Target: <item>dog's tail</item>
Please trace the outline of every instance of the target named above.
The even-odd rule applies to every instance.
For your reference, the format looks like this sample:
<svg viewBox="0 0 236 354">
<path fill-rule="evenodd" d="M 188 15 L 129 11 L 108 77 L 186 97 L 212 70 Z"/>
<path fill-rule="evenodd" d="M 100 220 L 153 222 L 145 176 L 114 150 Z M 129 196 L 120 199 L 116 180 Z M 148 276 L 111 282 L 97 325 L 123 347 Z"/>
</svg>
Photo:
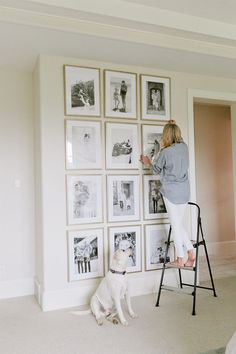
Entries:
<svg viewBox="0 0 236 354">
<path fill-rule="evenodd" d="M 79 316 L 84 315 L 91 314 L 91 312 L 92 314 L 91 309 L 86 309 L 88 310 L 80 310 L 74 311 L 70 311 L 70 314 Z"/>
</svg>

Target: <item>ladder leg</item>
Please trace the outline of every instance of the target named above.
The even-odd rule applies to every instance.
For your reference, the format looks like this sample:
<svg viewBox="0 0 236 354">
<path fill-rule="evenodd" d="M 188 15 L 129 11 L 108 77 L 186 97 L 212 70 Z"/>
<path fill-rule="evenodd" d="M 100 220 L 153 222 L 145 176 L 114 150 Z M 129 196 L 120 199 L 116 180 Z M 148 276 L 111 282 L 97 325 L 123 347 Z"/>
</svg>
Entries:
<svg viewBox="0 0 236 354">
<path fill-rule="evenodd" d="M 179 275 L 179 281 L 181 290 L 183 288 L 182 279 L 181 273 L 181 269 L 179 267 L 178 271 Z"/>
<path fill-rule="evenodd" d="M 171 227 L 171 225 L 169 230 L 167 242 L 165 253 L 163 266 L 162 270 L 162 274 L 161 275 L 159 288 L 158 295 L 156 303 L 156 307 L 160 306 L 159 305 L 160 298 L 163 282 L 165 270 L 165 268 L 168 252 L 170 243 Z"/>
<path fill-rule="evenodd" d="M 203 234 L 201 222 L 200 221 L 200 226 L 202 238 L 205 252 L 208 268 L 211 281 L 212 288 L 214 296 L 214 297 L 218 297 L 217 296 L 215 289 L 213 278 L 213 277 L 210 264 L 208 253 L 205 240 Z"/>
<path fill-rule="evenodd" d="M 198 211 L 198 219 L 197 232 L 196 249 L 196 255 L 194 271 L 194 282 L 193 299 L 193 305 L 192 314 L 193 316 L 196 315 L 196 310 L 195 312 L 196 304 L 196 297 L 197 283 L 198 265 L 199 246 L 199 242 L 200 226 L 200 208 Z"/>
</svg>

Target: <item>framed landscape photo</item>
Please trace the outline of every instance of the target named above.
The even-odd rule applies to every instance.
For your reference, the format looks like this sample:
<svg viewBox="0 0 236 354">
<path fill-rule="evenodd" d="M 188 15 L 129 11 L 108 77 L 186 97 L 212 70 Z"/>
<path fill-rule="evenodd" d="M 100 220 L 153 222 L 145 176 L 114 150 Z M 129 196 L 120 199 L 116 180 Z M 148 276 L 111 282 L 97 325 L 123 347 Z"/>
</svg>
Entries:
<svg viewBox="0 0 236 354">
<path fill-rule="evenodd" d="M 65 101 L 65 115 L 70 116 L 100 116 L 100 70 L 96 68 L 89 68 L 77 66 L 64 65 L 64 79 Z"/>
<path fill-rule="evenodd" d="M 138 132 L 138 128 L 137 124 L 119 123 L 106 123 L 106 169 L 138 169 L 139 163 L 139 155 Z"/>
<path fill-rule="evenodd" d="M 140 201 L 139 198 L 139 175 L 118 175 L 114 176 L 109 174 L 107 177 L 107 194 L 108 202 L 107 200 L 108 212 L 108 222 L 122 221 L 139 220 L 140 215 L 139 208 Z"/>
<path fill-rule="evenodd" d="M 160 191 L 161 184 L 159 175 L 143 175 L 143 181 L 144 203 L 144 219 L 149 220 L 149 219 L 166 218 L 168 217 L 164 202 L 162 195 Z"/>
<path fill-rule="evenodd" d="M 105 104 L 105 117 L 117 117 L 122 118 L 137 119 L 137 74 L 133 73 L 105 70 L 104 73 L 105 93 L 104 98 Z"/>
<path fill-rule="evenodd" d="M 147 156 L 152 160 L 154 156 L 158 154 L 160 150 L 161 141 L 162 137 L 163 130 L 163 126 L 151 124 L 149 125 L 142 124 L 141 128 L 142 140 L 142 154 Z M 148 169 L 144 166 L 143 167 L 144 169 Z"/>
<path fill-rule="evenodd" d="M 69 281 L 81 280 L 100 277 L 104 277 L 104 271 L 103 230 L 101 229 L 87 229 L 89 230 L 68 231 L 68 253 L 69 261 L 68 259 L 69 269 Z"/>
<path fill-rule="evenodd" d="M 141 84 L 140 82 L 141 88 L 141 119 L 159 120 L 163 120 L 165 121 L 170 119 L 170 78 L 145 75 L 141 74 L 140 78 Z"/>
<path fill-rule="evenodd" d="M 156 225 L 145 225 L 145 271 L 160 269 L 163 267 L 164 260 L 166 247 L 166 242 L 168 238 L 169 229 L 170 225 L 168 224 L 160 224 Z M 167 262 L 170 262 L 174 260 L 174 248 L 171 243 L 167 257 Z"/>
<path fill-rule="evenodd" d="M 98 175 L 67 175 L 67 211 L 68 221 L 69 225 L 77 224 L 90 223 L 102 222 L 102 176 Z"/>
<path fill-rule="evenodd" d="M 129 257 L 127 269 L 127 273 L 136 272 L 141 271 L 141 230 L 140 226 L 126 226 L 122 227 L 109 227 L 109 264 L 111 267 L 111 263 L 114 253 L 119 249 L 125 250 L 131 247 L 132 249 L 132 255 Z"/>
<path fill-rule="evenodd" d="M 66 169 L 98 169 L 102 167 L 101 164 L 101 123 L 93 121 L 73 120 L 66 120 Z"/>
</svg>

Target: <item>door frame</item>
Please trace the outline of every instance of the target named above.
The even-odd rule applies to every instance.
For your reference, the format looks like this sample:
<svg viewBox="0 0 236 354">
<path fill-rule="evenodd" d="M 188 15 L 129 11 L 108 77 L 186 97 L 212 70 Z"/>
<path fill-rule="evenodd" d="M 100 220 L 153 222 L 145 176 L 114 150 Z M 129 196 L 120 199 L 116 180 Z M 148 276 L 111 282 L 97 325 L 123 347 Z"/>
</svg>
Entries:
<svg viewBox="0 0 236 354">
<path fill-rule="evenodd" d="M 197 89 L 188 89 L 188 131 L 189 161 L 189 171 L 190 181 L 191 201 L 196 202 L 196 180 L 195 157 L 195 142 L 194 119 L 194 102 L 198 100 L 207 103 L 226 104 L 231 107 L 231 124 L 232 140 L 233 172 L 233 177 L 234 183 L 233 187 L 234 199 L 234 207 L 236 207 L 236 133 L 234 137 L 233 131 L 236 131 L 236 94 L 224 92 L 203 90 Z M 195 239 L 197 222 L 197 217 L 196 210 L 191 209 L 190 217 L 191 219 L 191 229 L 192 239 Z M 236 217 L 234 222 L 236 223 Z M 229 241 L 230 245 L 232 243 Z M 235 228 L 236 231 L 236 224 Z"/>
</svg>

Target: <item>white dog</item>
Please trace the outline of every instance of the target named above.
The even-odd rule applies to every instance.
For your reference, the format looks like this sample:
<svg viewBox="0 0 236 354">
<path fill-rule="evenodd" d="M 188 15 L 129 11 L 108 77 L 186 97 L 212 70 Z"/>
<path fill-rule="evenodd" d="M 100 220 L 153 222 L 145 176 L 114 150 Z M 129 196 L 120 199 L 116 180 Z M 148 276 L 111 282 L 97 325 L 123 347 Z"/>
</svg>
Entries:
<svg viewBox="0 0 236 354">
<path fill-rule="evenodd" d="M 117 315 L 122 325 L 128 325 L 128 323 L 124 316 L 121 304 L 121 299 L 125 297 L 129 314 L 132 318 L 136 318 L 137 316 L 132 309 L 131 304 L 130 296 L 128 286 L 128 282 L 126 274 L 126 270 L 129 257 L 132 255 L 132 248 L 125 249 L 127 250 L 120 249 L 115 252 L 113 258 L 110 270 L 109 271 L 101 282 L 93 296 L 92 296 L 90 304 L 92 313 L 93 313 L 99 325 L 103 323 L 104 316 L 111 320 Z"/>
<path fill-rule="evenodd" d="M 129 257 L 132 255 L 132 248 L 125 249 L 127 250 L 120 249 L 115 252 L 113 258 L 110 269 L 104 278 L 99 285 L 91 299 L 90 304 L 91 311 L 95 317 L 98 324 L 102 326 L 104 317 L 110 321 L 114 323 L 118 323 L 117 316 L 122 325 L 128 326 L 128 323 L 123 312 L 121 304 L 121 299 L 125 298 L 129 315 L 133 318 L 136 318 L 137 316 L 132 309 L 131 304 L 130 296 L 128 286 L 128 280 L 126 274 L 127 265 Z M 79 315 L 85 314 L 90 312 L 85 310 L 86 311 L 77 311 L 71 313 Z"/>
</svg>

